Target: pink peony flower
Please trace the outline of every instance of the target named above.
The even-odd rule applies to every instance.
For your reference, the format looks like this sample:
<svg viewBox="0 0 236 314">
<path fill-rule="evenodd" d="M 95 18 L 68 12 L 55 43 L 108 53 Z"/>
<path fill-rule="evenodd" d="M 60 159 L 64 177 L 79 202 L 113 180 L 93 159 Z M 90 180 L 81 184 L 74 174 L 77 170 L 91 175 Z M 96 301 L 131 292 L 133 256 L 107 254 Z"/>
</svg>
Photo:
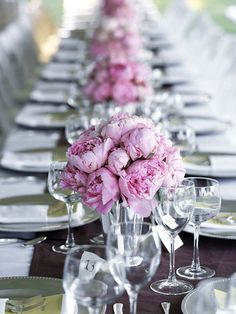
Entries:
<svg viewBox="0 0 236 314">
<path fill-rule="evenodd" d="M 133 77 L 133 72 L 131 67 L 128 62 L 125 64 L 117 63 L 115 64 L 111 64 L 110 69 L 110 76 L 111 80 L 115 81 L 120 80 L 131 80 Z"/>
<path fill-rule="evenodd" d="M 82 133 L 80 135 L 78 139 L 77 138 L 77 142 L 82 142 L 87 141 L 91 139 L 95 138 L 99 136 L 99 132 L 93 124 L 91 127 L 90 127 Z"/>
<path fill-rule="evenodd" d="M 184 178 L 185 174 L 185 169 L 183 163 L 182 158 L 179 152 L 179 149 L 175 147 L 171 147 L 168 149 L 167 156 L 165 160 L 165 161 L 168 167 L 168 170 L 165 178 L 163 182 L 163 186 L 167 187 L 171 187 L 176 186 L 181 183 Z"/>
<path fill-rule="evenodd" d="M 127 104 L 131 102 L 135 102 L 137 99 L 137 94 L 135 86 L 130 82 L 128 82 L 130 81 L 120 80 L 114 83 L 112 90 L 112 94 L 114 101 L 121 105 L 123 105 Z"/>
<path fill-rule="evenodd" d="M 88 177 L 86 189 L 86 193 L 83 197 L 83 202 L 90 207 L 95 209 L 101 214 L 105 214 L 111 209 L 113 205 L 119 198 L 120 194 L 119 190 L 118 181 L 116 177 L 107 169 L 103 167 L 92 173 Z"/>
<path fill-rule="evenodd" d="M 131 131 L 124 134 L 121 139 L 121 143 L 123 144 L 125 149 L 132 160 L 134 161 L 143 157 L 144 158 L 150 158 L 152 154 L 155 154 L 158 144 L 154 130 L 149 128 L 136 128 L 132 130 Z"/>
<path fill-rule="evenodd" d="M 108 169 L 113 173 L 117 175 L 119 175 L 121 170 L 125 168 L 127 165 L 130 159 L 129 156 L 124 149 L 120 148 L 115 148 L 110 154 L 108 158 Z"/>
<path fill-rule="evenodd" d="M 93 97 L 93 101 L 94 99 L 95 103 L 97 102 L 104 102 L 104 101 L 109 99 L 112 91 L 111 86 L 109 82 L 104 82 L 97 86 L 97 87 L 94 92 Z"/>
<path fill-rule="evenodd" d="M 96 85 L 95 81 L 91 81 L 91 79 L 85 87 L 84 86 L 84 91 L 85 95 L 89 97 L 89 98 L 93 97 L 94 91 L 95 93 Z"/>
<path fill-rule="evenodd" d="M 67 164 L 62 173 L 61 178 L 60 185 L 62 189 L 71 189 L 74 191 L 78 192 L 82 195 L 85 191 L 85 188 L 87 179 L 87 175 L 83 172 L 77 169 L 71 165 L 69 164 Z"/>
<path fill-rule="evenodd" d="M 161 161 L 157 162 L 153 162 L 150 160 L 137 160 L 128 167 L 126 171 L 123 171 L 119 180 L 119 185 L 121 193 L 130 207 L 137 213 L 145 217 L 149 216 L 154 204 L 154 200 L 153 199 L 155 194 L 162 184 L 166 174 L 167 168 L 165 162 Z"/>
<path fill-rule="evenodd" d="M 91 173 L 104 165 L 108 157 L 108 153 L 114 146 L 113 141 L 109 138 L 105 139 L 105 140 L 100 137 L 94 137 L 87 140 L 86 139 L 82 141 L 80 139 L 74 142 L 67 152 L 67 157 L 71 165 L 86 173 Z"/>
<path fill-rule="evenodd" d="M 114 115 L 102 129 L 101 132 L 102 136 L 106 138 L 111 138 L 115 144 L 118 144 L 121 138 L 125 133 L 130 131 L 135 128 L 141 128 L 145 127 L 154 129 L 154 126 L 151 120 L 136 116 L 133 116 L 126 113 L 119 113 L 115 115 Z"/>
</svg>

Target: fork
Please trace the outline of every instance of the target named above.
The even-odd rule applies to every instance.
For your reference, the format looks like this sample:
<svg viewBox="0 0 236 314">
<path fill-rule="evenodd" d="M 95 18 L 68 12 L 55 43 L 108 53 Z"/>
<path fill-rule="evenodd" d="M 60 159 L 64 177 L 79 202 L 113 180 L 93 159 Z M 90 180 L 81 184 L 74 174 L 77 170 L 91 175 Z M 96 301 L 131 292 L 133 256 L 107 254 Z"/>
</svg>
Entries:
<svg viewBox="0 0 236 314">
<path fill-rule="evenodd" d="M 169 314 L 170 308 L 170 304 L 171 306 L 170 302 L 162 302 L 161 305 L 163 309 L 165 314 Z"/>
</svg>

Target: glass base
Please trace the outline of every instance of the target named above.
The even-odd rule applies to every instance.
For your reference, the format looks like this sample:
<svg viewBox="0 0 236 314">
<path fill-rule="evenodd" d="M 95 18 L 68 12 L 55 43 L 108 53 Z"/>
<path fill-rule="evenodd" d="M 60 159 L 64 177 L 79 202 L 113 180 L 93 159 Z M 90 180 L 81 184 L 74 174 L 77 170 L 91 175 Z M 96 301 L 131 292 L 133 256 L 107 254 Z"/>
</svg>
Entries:
<svg viewBox="0 0 236 314">
<path fill-rule="evenodd" d="M 200 271 L 192 271 L 194 270 L 190 267 L 192 266 L 184 266 L 186 267 L 181 267 L 177 269 L 176 273 L 181 277 L 192 280 L 198 280 L 210 278 L 214 276 L 215 275 L 215 271 L 214 270 L 207 267 L 201 267 Z"/>
<path fill-rule="evenodd" d="M 154 292 L 165 295 L 179 295 L 186 294 L 193 289 L 193 285 L 185 281 L 176 279 L 172 281 L 171 281 L 167 279 L 163 279 L 165 280 L 160 280 L 153 283 L 152 283 L 150 287 Z"/>
<path fill-rule="evenodd" d="M 99 235 L 94 237 L 88 240 L 92 243 L 97 244 L 104 244 L 105 240 L 104 239 L 104 235 L 103 234 L 99 234 Z"/>
<path fill-rule="evenodd" d="M 67 254 L 71 251 L 70 250 L 74 248 L 76 246 L 73 246 L 69 247 L 64 244 L 60 244 L 62 245 L 56 245 L 52 246 L 52 250 L 57 253 L 66 254 Z"/>
</svg>

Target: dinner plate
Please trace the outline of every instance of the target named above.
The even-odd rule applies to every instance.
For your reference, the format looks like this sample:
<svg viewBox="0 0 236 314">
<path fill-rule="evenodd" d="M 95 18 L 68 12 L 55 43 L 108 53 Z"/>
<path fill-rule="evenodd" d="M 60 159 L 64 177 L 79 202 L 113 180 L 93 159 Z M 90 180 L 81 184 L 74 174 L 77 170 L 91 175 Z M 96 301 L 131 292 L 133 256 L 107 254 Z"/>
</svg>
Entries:
<svg viewBox="0 0 236 314">
<path fill-rule="evenodd" d="M 216 118 L 203 117 L 187 116 L 183 116 L 185 123 L 186 124 L 192 127 L 196 134 L 197 135 L 202 135 L 213 134 L 222 133 L 226 131 L 229 127 L 229 123 L 226 121 L 221 120 Z"/>
<path fill-rule="evenodd" d="M 51 314 L 55 313 L 60 314 L 61 312 L 61 299 L 60 295 L 64 295 L 64 291 L 62 285 L 62 280 L 57 278 L 37 277 L 26 277 L 6 277 L 0 278 L 0 298 L 7 298 L 11 300 L 17 299 L 18 300 L 38 296 L 46 297 L 46 301 L 45 310 L 48 314 L 51 308 Z M 80 306 L 79 311 L 80 314 L 88 314 L 88 310 L 84 307 Z M 105 305 L 101 313 L 104 314 L 106 309 Z M 47 301 L 50 308 L 50 309 L 47 308 Z M 59 298 L 52 299 L 53 296 Z M 6 312 L 6 314 L 10 314 L 10 312 Z M 49 300 L 51 296 L 51 302 Z M 42 311 L 37 311 L 40 313 Z"/>
<path fill-rule="evenodd" d="M 65 229 L 68 227 L 66 207 L 64 203 L 56 200 L 49 194 L 36 194 L 34 195 L 22 195 L 14 197 L 4 198 L 0 199 L 0 209 L 4 214 L 4 219 L 6 223 L 0 223 L 0 231 L 19 232 L 42 232 Z M 82 226 L 92 222 L 99 218 L 98 214 L 93 210 L 79 202 L 73 205 L 72 223 L 72 227 Z M 11 216 L 10 207 L 16 215 L 12 214 L 12 218 Z M 6 216 L 11 221 L 7 222 Z M 34 215 L 37 222 L 34 222 Z M 24 221 L 23 213 L 26 217 Z M 23 214 L 20 216 L 21 210 Z"/>
<path fill-rule="evenodd" d="M 23 109 L 16 117 L 15 122 L 19 125 L 32 128 L 42 128 L 53 129 L 64 128 L 66 119 L 71 115 L 74 114 L 74 110 L 70 109 L 70 111 L 67 106 L 61 105 L 56 107 L 51 105 L 43 105 L 27 104 Z"/>
<path fill-rule="evenodd" d="M 0 163 L 2 167 L 8 169 L 21 172 L 47 173 L 50 165 L 53 160 L 62 161 L 66 161 L 66 156 L 67 146 L 59 146 L 54 148 L 36 148 L 30 149 L 20 150 L 9 152 L 8 151 L 4 152 L 1 158 Z"/>
<path fill-rule="evenodd" d="M 195 310 L 197 302 L 199 302 L 199 297 L 198 299 L 199 294 L 201 291 L 201 286 L 198 286 L 198 287 L 185 296 L 181 304 L 181 309 L 183 313 L 184 314 L 195 314 Z M 215 287 L 218 289 L 225 291 L 227 291 L 227 288 L 229 280 L 228 278 L 213 278 L 215 279 L 210 279 Z"/>
</svg>

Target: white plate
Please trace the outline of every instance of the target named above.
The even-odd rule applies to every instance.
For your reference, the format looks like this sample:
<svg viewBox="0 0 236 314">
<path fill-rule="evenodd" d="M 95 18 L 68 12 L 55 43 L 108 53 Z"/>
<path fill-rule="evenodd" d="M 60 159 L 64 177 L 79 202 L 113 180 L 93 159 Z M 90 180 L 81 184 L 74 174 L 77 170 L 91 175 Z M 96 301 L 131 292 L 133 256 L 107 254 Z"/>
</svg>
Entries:
<svg viewBox="0 0 236 314">
<path fill-rule="evenodd" d="M 196 134 L 196 135 L 215 134 L 225 132 L 229 126 L 229 125 L 227 122 L 216 119 L 207 118 L 201 117 L 196 117 L 192 116 L 194 117 L 186 117 L 185 120 L 185 124 L 186 124 L 192 127 Z"/>
<path fill-rule="evenodd" d="M 200 291 L 201 293 L 201 289 L 202 288 L 198 287 L 192 291 L 183 298 L 181 305 L 181 309 L 183 313 L 184 314 L 195 314 L 195 311 L 196 305 L 198 301 L 198 295 Z M 213 278 L 215 279 L 210 279 L 217 288 L 217 289 L 224 290 L 226 291 L 229 279 L 225 278 Z M 204 314 L 208 314 L 206 313 L 201 313 Z"/>
<path fill-rule="evenodd" d="M 64 105 L 57 106 L 47 105 L 35 105 L 27 104 L 23 109 L 17 116 L 15 122 L 19 125 L 32 128 L 49 128 L 47 129 L 64 128 L 65 126 L 65 121 L 68 116 L 74 113 L 69 111 L 68 107 Z"/>
<path fill-rule="evenodd" d="M 29 220 L 28 222 L 2 223 L 0 223 L 0 231 L 17 232 L 44 232 L 65 229 L 69 226 L 68 225 L 65 205 L 61 202 L 55 200 L 54 198 L 47 194 L 43 194 L 41 195 L 24 195 L 13 197 L 5 198 L 0 200 L 0 206 L 19 206 L 20 210 L 23 206 L 28 206 L 32 205 L 32 208 L 37 205 L 44 206 L 50 206 L 50 210 L 51 222 L 49 219 L 45 219 L 45 222 L 39 222 L 35 223 Z M 82 226 L 92 222 L 99 218 L 98 214 L 93 210 L 85 206 L 78 202 L 78 214 L 74 213 L 72 217 L 72 227 Z M 54 222 L 53 217 L 56 217 Z"/>
<path fill-rule="evenodd" d="M 11 299 L 18 298 L 16 299 L 31 297 L 41 295 L 44 297 L 51 296 L 59 294 L 65 294 L 62 285 L 62 281 L 61 279 L 41 277 L 26 277 L 6 277 L 0 278 L 0 298 L 7 298 Z M 84 314 L 88 314 L 88 310 L 84 307 L 81 306 L 79 309 L 79 313 Z M 105 313 L 106 306 L 105 305 L 101 314 Z"/>
</svg>

